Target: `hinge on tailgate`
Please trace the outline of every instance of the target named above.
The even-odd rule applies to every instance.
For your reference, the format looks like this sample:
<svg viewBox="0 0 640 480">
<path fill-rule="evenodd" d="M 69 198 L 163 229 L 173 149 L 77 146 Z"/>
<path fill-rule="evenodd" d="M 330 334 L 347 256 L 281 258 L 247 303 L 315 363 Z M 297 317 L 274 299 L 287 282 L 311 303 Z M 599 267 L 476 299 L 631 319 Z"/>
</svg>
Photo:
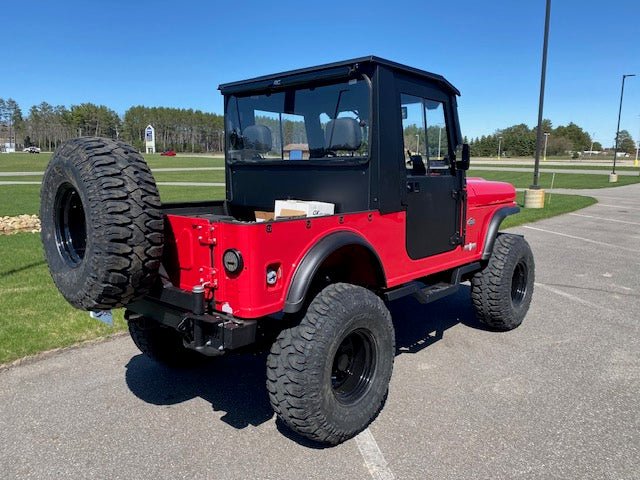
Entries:
<svg viewBox="0 0 640 480">
<path fill-rule="evenodd" d="M 217 271 L 216 269 L 209 266 L 204 266 L 197 268 L 200 275 L 199 282 L 200 280 L 200 284 L 207 286 L 214 289 L 218 288 Z"/>
<path fill-rule="evenodd" d="M 197 227 L 198 231 L 198 240 L 201 244 L 208 245 L 216 245 L 217 241 L 216 237 L 214 236 L 215 226 L 211 225 L 203 228 L 200 226 Z"/>
</svg>

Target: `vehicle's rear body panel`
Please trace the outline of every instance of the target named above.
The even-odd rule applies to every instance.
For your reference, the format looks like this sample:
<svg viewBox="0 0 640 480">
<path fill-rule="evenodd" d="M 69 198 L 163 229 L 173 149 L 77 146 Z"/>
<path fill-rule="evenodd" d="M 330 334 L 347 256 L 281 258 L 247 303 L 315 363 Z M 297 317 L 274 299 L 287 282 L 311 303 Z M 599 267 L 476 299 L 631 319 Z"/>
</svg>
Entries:
<svg viewBox="0 0 640 480">
<path fill-rule="evenodd" d="M 497 210 L 506 206 L 514 206 L 512 189 L 510 200 L 502 203 L 482 206 L 470 201 L 466 217 L 465 243 L 451 251 L 413 261 L 406 252 L 406 213 L 402 211 L 384 215 L 376 211 L 302 219 L 281 220 L 264 223 L 217 221 L 200 216 L 167 215 L 167 254 L 164 264 L 170 280 L 177 287 L 190 292 L 195 285 L 204 285 L 207 293 L 206 299 L 213 299 L 214 310 L 230 313 L 239 318 L 256 318 L 282 311 L 285 303 L 289 286 L 297 267 L 310 249 L 326 236 L 342 231 L 350 232 L 363 238 L 380 260 L 385 279 L 385 287 L 391 288 L 413 280 L 481 259 L 485 235 L 491 218 Z M 228 249 L 236 249 L 242 254 L 244 266 L 239 274 L 229 275 L 222 266 L 222 255 Z M 276 270 L 278 275 L 275 285 L 267 285 L 266 276 L 268 269 Z"/>
</svg>

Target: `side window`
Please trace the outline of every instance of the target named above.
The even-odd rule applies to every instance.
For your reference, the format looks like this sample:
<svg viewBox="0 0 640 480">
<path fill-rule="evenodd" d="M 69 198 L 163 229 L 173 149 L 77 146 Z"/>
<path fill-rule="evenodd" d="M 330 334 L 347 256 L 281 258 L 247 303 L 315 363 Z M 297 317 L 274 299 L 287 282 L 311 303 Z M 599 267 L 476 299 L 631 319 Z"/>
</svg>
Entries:
<svg viewBox="0 0 640 480">
<path fill-rule="evenodd" d="M 441 102 L 401 93 L 401 108 L 403 132 L 405 160 L 408 173 L 415 175 L 445 175 L 451 173 L 448 151 L 448 137 L 443 103 Z"/>
</svg>

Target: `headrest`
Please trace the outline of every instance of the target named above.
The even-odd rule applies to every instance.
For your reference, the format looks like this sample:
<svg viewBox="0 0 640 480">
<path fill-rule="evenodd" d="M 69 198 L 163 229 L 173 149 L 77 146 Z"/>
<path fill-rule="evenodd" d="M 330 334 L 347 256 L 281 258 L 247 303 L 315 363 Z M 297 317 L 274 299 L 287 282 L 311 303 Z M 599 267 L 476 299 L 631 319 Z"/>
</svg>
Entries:
<svg viewBox="0 0 640 480">
<path fill-rule="evenodd" d="M 271 130 L 266 126 L 257 124 L 246 127 L 243 132 L 244 149 L 254 150 L 260 153 L 264 153 L 269 152 L 272 148 L 272 139 Z"/>
<path fill-rule="evenodd" d="M 325 145 L 327 150 L 335 151 L 340 150 L 355 151 L 361 146 L 362 140 L 362 131 L 359 122 L 352 118 L 338 118 L 327 123 L 325 134 Z"/>
</svg>

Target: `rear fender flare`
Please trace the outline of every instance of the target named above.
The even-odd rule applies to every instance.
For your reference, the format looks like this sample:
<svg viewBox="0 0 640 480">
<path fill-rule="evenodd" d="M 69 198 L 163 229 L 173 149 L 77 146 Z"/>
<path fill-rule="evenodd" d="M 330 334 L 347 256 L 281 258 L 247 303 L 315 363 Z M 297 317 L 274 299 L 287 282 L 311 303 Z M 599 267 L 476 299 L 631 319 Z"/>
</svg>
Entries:
<svg viewBox="0 0 640 480">
<path fill-rule="evenodd" d="M 284 308 L 284 313 L 294 313 L 300 311 L 303 305 L 310 285 L 323 262 L 334 252 L 340 248 L 351 245 L 359 245 L 366 248 L 376 259 L 383 277 L 384 277 L 384 270 L 379 257 L 374 248 L 362 237 L 354 233 L 345 231 L 328 234 L 308 251 L 298 266 L 293 276 L 287 295 Z"/>
</svg>

